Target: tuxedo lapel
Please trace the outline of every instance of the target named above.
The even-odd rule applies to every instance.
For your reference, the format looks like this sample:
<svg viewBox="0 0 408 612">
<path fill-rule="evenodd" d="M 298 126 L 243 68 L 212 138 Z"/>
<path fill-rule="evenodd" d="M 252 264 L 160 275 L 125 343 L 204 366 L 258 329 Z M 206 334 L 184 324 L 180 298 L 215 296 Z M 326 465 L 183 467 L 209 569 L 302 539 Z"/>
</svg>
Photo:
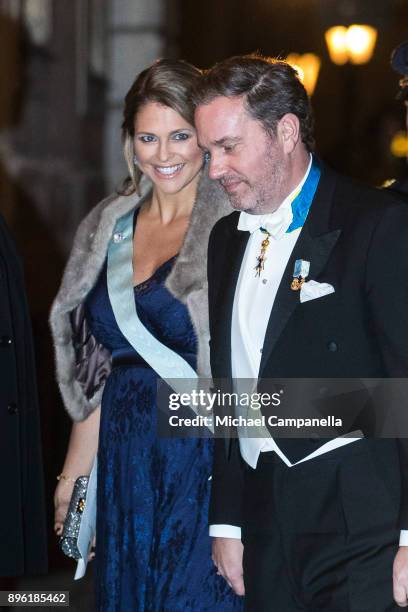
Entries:
<svg viewBox="0 0 408 612">
<path fill-rule="evenodd" d="M 218 323 L 216 335 L 218 340 L 217 345 L 217 351 L 220 362 L 227 366 L 226 377 L 229 378 L 232 376 L 231 363 L 231 329 L 233 305 L 236 287 L 243 257 L 250 234 L 247 232 L 240 231 L 236 228 L 238 216 L 234 215 L 228 232 L 225 237 L 226 241 L 226 250 L 227 256 L 222 263 L 220 261 L 220 270 L 221 278 L 218 284 L 223 288 L 219 304 L 219 312 L 217 316 Z"/>
<path fill-rule="evenodd" d="M 259 376 L 262 377 L 262 373 L 271 355 L 278 340 L 294 311 L 300 303 L 300 292 L 291 289 L 295 261 L 301 259 L 310 262 L 309 279 L 316 279 L 324 267 L 341 233 L 341 229 L 329 229 L 329 221 L 334 189 L 334 179 L 330 172 L 328 177 L 323 175 L 310 210 L 309 216 L 302 230 L 290 257 L 281 280 L 268 323 L 263 348 Z"/>
<path fill-rule="evenodd" d="M 341 232 L 340 228 L 316 238 L 311 237 L 309 228 L 305 226 L 301 233 L 286 267 L 274 303 L 266 331 L 260 368 L 260 377 L 262 377 L 262 372 L 278 340 L 293 312 L 300 302 L 300 292 L 291 290 L 294 266 L 296 259 L 302 259 L 310 262 L 309 279 L 315 279 L 324 267 Z"/>
<path fill-rule="evenodd" d="M 233 305 L 236 287 L 240 271 L 242 260 L 250 234 L 237 229 L 238 215 L 233 215 L 226 232 L 222 238 L 224 255 L 217 270 L 217 286 L 221 287 L 219 302 L 217 299 L 215 317 L 216 323 L 214 335 L 212 339 L 213 344 L 212 351 L 216 356 L 218 365 L 213 373 L 217 378 L 222 371 L 222 377 L 230 381 L 232 377 L 231 346 L 231 329 Z M 232 438 L 226 437 L 224 441 L 224 450 L 225 456 L 229 461 L 232 451 Z"/>
</svg>

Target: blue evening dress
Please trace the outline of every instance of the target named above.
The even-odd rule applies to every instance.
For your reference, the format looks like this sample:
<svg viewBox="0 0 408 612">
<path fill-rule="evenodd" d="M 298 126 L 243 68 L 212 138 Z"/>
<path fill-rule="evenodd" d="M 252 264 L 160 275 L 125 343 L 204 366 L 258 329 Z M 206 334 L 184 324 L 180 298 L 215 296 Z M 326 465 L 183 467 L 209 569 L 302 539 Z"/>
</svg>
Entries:
<svg viewBox="0 0 408 612">
<path fill-rule="evenodd" d="M 156 387 L 158 375 L 134 350 L 117 326 L 108 296 L 105 265 L 95 286 L 86 300 L 86 316 L 94 337 L 112 352 L 114 366 L 106 382 L 102 400 L 98 460 L 98 477 L 96 547 L 96 595 L 98 611 L 145 612 L 226 612 L 242 610 L 242 598 L 236 596 L 222 577 L 217 575 L 211 559 L 211 546 L 208 531 L 208 511 L 213 444 L 211 439 L 189 439 L 161 438 L 157 435 Z M 136 286 L 134 292 L 139 317 L 152 334 L 195 367 L 197 342 L 187 308 L 168 291 L 164 282 L 174 263 L 174 258 L 166 262 L 146 281 Z"/>
</svg>

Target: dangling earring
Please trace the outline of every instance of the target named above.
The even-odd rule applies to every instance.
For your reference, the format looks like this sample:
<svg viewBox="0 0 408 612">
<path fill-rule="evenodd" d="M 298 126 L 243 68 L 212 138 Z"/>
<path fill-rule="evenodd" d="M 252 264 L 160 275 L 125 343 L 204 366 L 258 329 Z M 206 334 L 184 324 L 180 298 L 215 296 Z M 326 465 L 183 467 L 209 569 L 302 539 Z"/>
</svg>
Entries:
<svg viewBox="0 0 408 612">
<path fill-rule="evenodd" d="M 137 157 L 135 154 L 133 158 L 133 163 L 135 167 L 138 167 L 139 163 L 138 162 Z"/>
</svg>

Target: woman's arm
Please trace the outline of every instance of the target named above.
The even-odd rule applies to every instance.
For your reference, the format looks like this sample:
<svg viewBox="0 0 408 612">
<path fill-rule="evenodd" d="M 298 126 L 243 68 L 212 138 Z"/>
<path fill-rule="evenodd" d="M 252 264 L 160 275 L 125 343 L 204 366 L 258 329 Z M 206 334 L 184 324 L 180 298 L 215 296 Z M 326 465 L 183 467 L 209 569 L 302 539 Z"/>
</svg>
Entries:
<svg viewBox="0 0 408 612">
<path fill-rule="evenodd" d="M 62 472 L 65 477 L 60 479 L 56 488 L 54 499 L 55 514 L 54 519 L 54 530 L 57 535 L 61 535 L 73 488 L 75 479 L 83 475 L 89 475 L 98 447 L 99 424 L 100 418 L 100 407 L 98 407 L 84 420 L 80 422 L 75 422 L 72 427 L 68 448 Z"/>
</svg>

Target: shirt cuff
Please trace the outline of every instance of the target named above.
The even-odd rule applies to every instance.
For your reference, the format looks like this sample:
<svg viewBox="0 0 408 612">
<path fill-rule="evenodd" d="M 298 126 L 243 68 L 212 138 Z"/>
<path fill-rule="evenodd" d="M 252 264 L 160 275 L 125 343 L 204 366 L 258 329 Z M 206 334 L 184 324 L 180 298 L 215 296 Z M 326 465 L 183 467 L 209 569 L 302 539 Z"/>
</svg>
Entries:
<svg viewBox="0 0 408 612">
<path fill-rule="evenodd" d="M 218 524 L 216 525 L 210 525 L 209 530 L 209 535 L 212 537 L 223 537 L 228 538 L 241 539 L 241 528 L 236 526 L 224 524 Z"/>
<path fill-rule="evenodd" d="M 402 546 L 408 546 L 408 530 L 401 530 L 400 532 L 400 536 L 399 545 Z"/>
</svg>

